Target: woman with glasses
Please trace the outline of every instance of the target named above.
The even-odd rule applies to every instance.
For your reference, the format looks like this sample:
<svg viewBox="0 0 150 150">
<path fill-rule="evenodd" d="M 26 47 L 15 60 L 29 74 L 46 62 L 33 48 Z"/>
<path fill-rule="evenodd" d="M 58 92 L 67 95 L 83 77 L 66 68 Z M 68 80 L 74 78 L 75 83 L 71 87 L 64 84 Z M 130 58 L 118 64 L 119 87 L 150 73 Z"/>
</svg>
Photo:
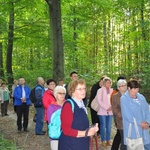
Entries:
<svg viewBox="0 0 150 150">
<path fill-rule="evenodd" d="M 137 137 L 136 131 L 136 127 L 134 123 L 134 120 L 136 120 L 139 133 L 143 140 L 144 148 L 146 150 L 150 150 L 150 135 L 149 131 L 150 121 L 150 113 L 149 106 L 145 98 L 142 94 L 139 93 L 139 89 L 140 85 L 137 80 L 131 79 L 127 84 L 127 89 L 128 89 L 124 95 L 122 95 L 121 100 L 121 110 L 123 122 L 124 143 L 127 146 L 126 139 L 128 136 L 128 131 L 130 123 L 131 125 L 131 139 L 136 139 Z"/>
<path fill-rule="evenodd" d="M 65 101 L 66 89 L 64 87 L 60 86 L 56 86 L 56 88 L 54 90 L 54 96 L 56 100 L 57 101 L 53 101 L 50 105 L 47 110 L 48 123 L 49 125 L 50 121 L 52 115 L 56 110 L 61 109 Z M 58 140 L 54 139 L 56 140 L 50 139 L 50 144 L 51 150 L 58 150 Z"/>
<path fill-rule="evenodd" d="M 116 122 L 117 132 L 119 132 L 121 141 L 118 146 L 117 149 L 119 149 L 119 146 L 121 142 L 120 150 L 126 150 L 126 147 L 123 142 L 123 132 L 122 117 L 121 113 L 120 100 L 121 96 L 126 92 L 127 88 L 127 84 L 126 80 L 122 79 L 120 79 L 119 81 L 118 79 L 117 86 L 118 92 L 112 96 L 112 110 L 115 117 Z M 116 145 L 114 145 L 114 141 L 113 140 L 113 145 L 111 149 L 112 150 L 116 150 Z M 114 139 L 115 141 L 115 138 Z"/>
<path fill-rule="evenodd" d="M 72 110 L 72 106 L 70 102 L 66 101 L 63 106 L 61 114 L 61 125 L 62 131 L 61 135 L 59 139 L 58 150 L 89 150 L 90 144 L 90 136 L 93 136 L 98 130 L 98 124 L 89 128 L 89 123 L 87 115 L 87 111 L 85 106 L 83 102 L 84 97 L 85 99 L 86 93 L 86 85 L 85 80 L 81 79 L 77 79 L 79 80 L 74 80 L 69 83 L 68 88 L 68 92 L 74 105 L 74 111 Z"/>
<path fill-rule="evenodd" d="M 47 88 L 48 88 L 44 93 L 42 100 L 44 108 L 44 119 L 48 124 L 47 111 L 47 110 L 50 105 L 54 100 L 55 102 L 55 98 L 53 92 L 56 86 L 56 84 L 55 80 L 51 79 L 47 80 L 46 84 L 47 82 Z"/>
<path fill-rule="evenodd" d="M 111 89 L 112 81 L 109 77 L 105 77 L 103 80 L 103 85 L 97 92 L 97 97 L 98 103 L 100 107 L 100 108 L 98 112 L 100 124 L 100 129 L 101 143 L 102 141 L 101 146 L 105 147 L 106 146 L 110 146 L 112 145 L 110 141 L 111 128 L 112 120 L 112 107 L 110 101 L 110 96 L 113 90 Z"/>
</svg>

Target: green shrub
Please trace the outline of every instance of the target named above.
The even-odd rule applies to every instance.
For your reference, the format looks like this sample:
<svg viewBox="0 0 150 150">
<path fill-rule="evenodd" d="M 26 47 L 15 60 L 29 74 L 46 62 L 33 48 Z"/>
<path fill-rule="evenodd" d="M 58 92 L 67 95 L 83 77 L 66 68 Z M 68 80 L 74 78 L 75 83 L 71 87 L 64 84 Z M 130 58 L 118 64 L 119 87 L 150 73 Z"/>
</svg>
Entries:
<svg viewBox="0 0 150 150">
<path fill-rule="evenodd" d="M 19 150 L 19 148 L 17 148 L 16 144 L 15 144 L 10 140 L 6 140 L 3 135 L 0 134 L 0 150 Z"/>
</svg>

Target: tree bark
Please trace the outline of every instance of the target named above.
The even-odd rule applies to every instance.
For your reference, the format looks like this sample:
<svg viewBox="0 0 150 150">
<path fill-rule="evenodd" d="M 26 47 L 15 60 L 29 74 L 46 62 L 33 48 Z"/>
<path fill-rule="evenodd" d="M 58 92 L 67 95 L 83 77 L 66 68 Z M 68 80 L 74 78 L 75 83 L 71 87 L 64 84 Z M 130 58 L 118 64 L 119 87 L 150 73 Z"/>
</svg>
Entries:
<svg viewBox="0 0 150 150">
<path fill-rule="evenodd" d="M 50 23 L 52 39 L 52 47 L 53 53 L 52 57 L 53 71 L 53 79 L 58 80 L 60 78 L 64 78 L 64 58 L 63 41 L 62 33 L 61 16 L 61 11 L 60 0 L 46 0 L 47 3 L 49 7 Z"/>
<path fill-rule="evenodd" d="M 0 79 L 4 79 L 4 75 L 3 64 L 3 59 L 2 46 L 2 42 L 0 42 Z"/>
<path fill-rule="evenodd" d="M 9 19 L 9 23 L 8 36 L 8 40 L 7 55 L 6 67 L 7 73 L 8 85 L 10 88 L 13 81 L 12 65 L 12 56 L 13 46 L 14 30 L 14 3 L 12 2 L 10 2 L 10 8 Z"/>
</svg>

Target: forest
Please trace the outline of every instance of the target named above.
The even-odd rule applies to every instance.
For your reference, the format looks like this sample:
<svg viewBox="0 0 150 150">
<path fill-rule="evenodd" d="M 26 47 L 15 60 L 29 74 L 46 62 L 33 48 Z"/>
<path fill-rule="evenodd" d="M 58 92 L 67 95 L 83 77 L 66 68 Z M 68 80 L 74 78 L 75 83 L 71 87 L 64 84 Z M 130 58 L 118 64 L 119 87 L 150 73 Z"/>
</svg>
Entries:
<svg viewBox="0 0 150 150">
<path fill-rule="evenodd" d="M 27 84 L 32 87 L 35 83 L 38 76 L 42 76 L 45 80 L 49 78 L 53 78 L 57 80 L 62 77 L 66 83 L 69 82 L 69 75 L 71 71 L 77 71 L 80 77 L 86 79 L 87 84 L 89 87 L 100 79 L 101 76 L 106 75 L 112 79 L 115 86 L 117 77 L 121 75 L 126 76 L 128 80 L 132 78 L 138 79 L 141 84 L 141 92 L 149 99 L 150 80 L 149 76 L 150 72 L 150 0 L 121 0 L 42 0 L 0 0 L 0 78 L 7 81 L 10 86 L 12 83 L 13 79 L 18 79 L 20 76 L 25 77 Z"/>
</svg>

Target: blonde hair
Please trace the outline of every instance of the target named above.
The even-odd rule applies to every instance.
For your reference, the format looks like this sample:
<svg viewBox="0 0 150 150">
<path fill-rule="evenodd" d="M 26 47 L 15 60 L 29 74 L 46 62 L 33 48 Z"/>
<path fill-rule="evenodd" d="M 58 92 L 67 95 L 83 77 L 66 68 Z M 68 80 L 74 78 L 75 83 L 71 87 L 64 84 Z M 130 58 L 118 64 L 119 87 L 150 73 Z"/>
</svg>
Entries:
<svg viewBox="0 0 150 150">
<path fill-rule="evenodd" d="M 106 82 L 109 81 L 110 81 L 112 85 L 112 81 L 109 77 L 105 77 L 103 80 L 103 84 L 104 86 Z"/>
<path fill-rule="evenodd" d="M 74 94 L 76 87 L 79 85 L 77 84 L 85 85 L 86 87 L 86 83 L 84 79 L 77 79 L 79 80 L 74 80 L 69 83 L 68 88 L 68 93 L 71 97 L 72 95 L 73 92 Z"/>
</svg>

